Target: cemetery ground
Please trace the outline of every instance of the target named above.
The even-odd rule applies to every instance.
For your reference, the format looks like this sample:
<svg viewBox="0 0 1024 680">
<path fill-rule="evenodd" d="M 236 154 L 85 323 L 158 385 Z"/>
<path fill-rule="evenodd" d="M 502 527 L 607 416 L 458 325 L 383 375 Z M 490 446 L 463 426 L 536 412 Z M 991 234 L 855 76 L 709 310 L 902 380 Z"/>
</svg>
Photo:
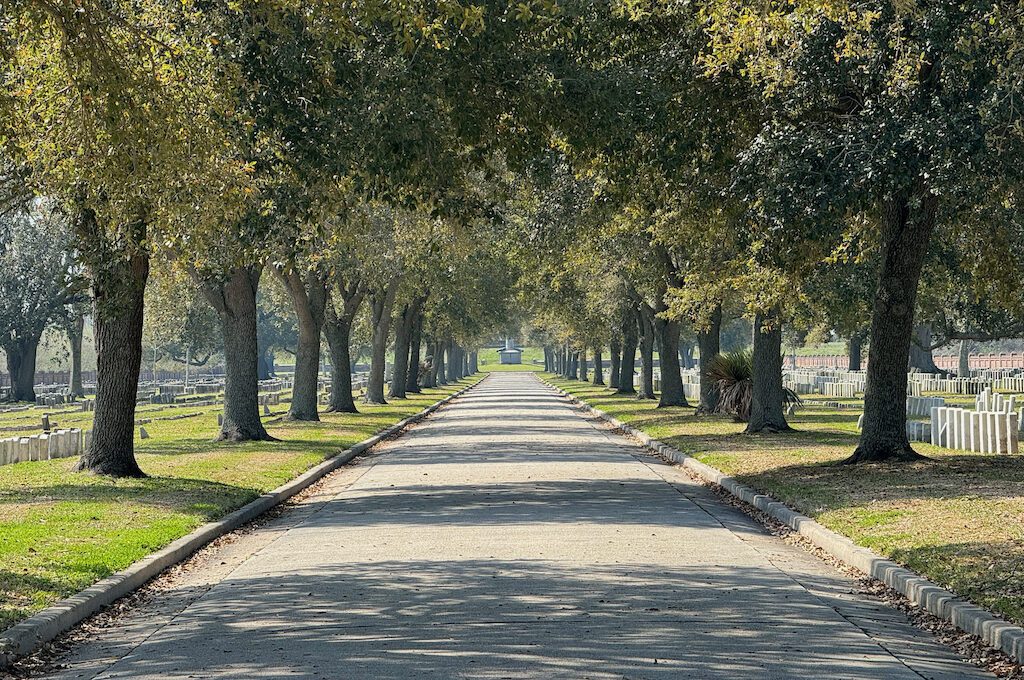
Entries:
<svg viewBox="0 0 1024 680">
<path fill-rule="evenodd" d="M 321 423 L 293 422 L 281 419 L 287 407 L 280 406 L 266 419 L 268 431 L 280 442 L 231 444 L 214 442 L 220 405 L 175 408 L 139 406 L 137 419 L 153 419 L 144 425 L 150 438 L 136 441 L 137 457 L 147 479 L 114 479 L 73 471 L 77 457 L 0 466 L 0 630 L 121 569 L 209 521 L 217 519 L 346 448 L 480 379 L 472 377 L 380 406 L 359 404 L 360 414 L 321 413 Z M 37 433 L 42 408 L 0 415 L 0 437 Z M 52 421 L 62 427 L 90 427 L 91 414 L 70 406 L 48 409 Z M 158 418 L 190 414 L 195 416 L 167 421 Z"/>
<path fill-rule="evenodd" d="M 937 583 L 1018 624 L 1024 623 L 1024 586 L 1021 578 L 1024 567 L 1024 470 L 1017 456 L 972 453 L 914 442 L 914 448 L 930 459 L 924 463 L 838 466 L 856 446 L 858 409 L 836 409 L 814 404 L 825 399 L 818 394 L 805 399 L 805 406 L 788 419 L 796 432 L 768 435 L 746 435 L 730 415 L 694 416 L 692 407 L 657 408 L 657 403 L 615 394 L 606 388 L 546 374 L 545 379 L 585 402 L 760 491 L 768 493 L 829 528 L 920 573 Z M 949 405 L 968 405 L 974 397 L 944 395 Z"/>
</svg>

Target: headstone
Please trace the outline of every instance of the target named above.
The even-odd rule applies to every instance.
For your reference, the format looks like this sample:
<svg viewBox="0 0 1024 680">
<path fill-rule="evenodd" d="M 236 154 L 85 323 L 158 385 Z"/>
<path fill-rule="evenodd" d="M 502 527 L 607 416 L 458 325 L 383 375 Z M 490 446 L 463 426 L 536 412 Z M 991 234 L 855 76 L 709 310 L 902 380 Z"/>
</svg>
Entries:
<svg viewBox="0 0 1024 680">
<path fill-rule="evenodd" d="M 49 431 L 51 428 L 50 420 L 48 415 L 42 415 L 42 429 L 45 431 Z"/>
<path fill-rule="evenodd" d="M 36 461 L 46 460 L 48 456 L 48 435 L 43 434 L 31 437 L 32 455 L 31 460 Z"/>
<path fill-rule="evenodd" d="M 1011 412 L 1006 415 L 1007 421 L 1006 429 L 1008 441 L 1008 448 L 1007 453 L 1013 455 L 1019 454 L 1019 439 L 1018 435 L 1019 429 L 1018 417 L 1015 412 Z"/>
<path fill-rule="evenodd" d="M 140 438 L 141 439 L 145 440 L 150 438 L 150 436 L 147 431 L 144 427 L 140 426 L 139 430 Z"/>
<path fill-rule="evenodd" d="M 263 408 L 263 412 L 265 416 L 267 416 L 271 415 L 271 411 L 268 405 L 264 403 Z"/>
</svg>

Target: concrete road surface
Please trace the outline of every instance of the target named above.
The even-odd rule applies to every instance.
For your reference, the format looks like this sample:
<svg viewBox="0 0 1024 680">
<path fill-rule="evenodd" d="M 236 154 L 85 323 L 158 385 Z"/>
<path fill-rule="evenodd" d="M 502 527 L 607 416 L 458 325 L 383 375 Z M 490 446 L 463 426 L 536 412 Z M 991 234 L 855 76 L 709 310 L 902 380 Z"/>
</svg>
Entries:
<svg viewBox="0 0 1024 680">
<path fill-rule="evenodd" d="M 773 536 L 676 469 L 646 455 L 639 447 L 585 419 L 530 373 L 494 373 L 472 391 L 382 450 L 334 475 L 316 496 L 204 558 L 204 563 L 71 654 L 59 678 L 603 678 L 656 679 L 703 678 L 960 679 L 992 677 L 962 662 L 896 611 L 856 593 L 856 583 L 811 556 Z"/>
</svg>

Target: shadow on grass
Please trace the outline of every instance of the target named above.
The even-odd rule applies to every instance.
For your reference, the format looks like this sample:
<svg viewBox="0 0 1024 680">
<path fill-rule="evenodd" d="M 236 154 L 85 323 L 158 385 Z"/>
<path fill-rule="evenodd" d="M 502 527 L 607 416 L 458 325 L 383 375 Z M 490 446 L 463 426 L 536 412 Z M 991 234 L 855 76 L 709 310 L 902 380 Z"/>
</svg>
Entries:
<svg viewBox="0 0 1024 680">
<path fill-rule="evenodd" d="M 883 500 L 888 503 L 905 501 L 966 499 L 1013 500 L 1024 497 L 1024 467 L 1020 460 L 1005 456 L 982 454 L 941 454 L 922 462 L 908 463 L 880 463 L 851 466 L 841 466 L 834 463 L 802 464 L 778 466 L 755 474 L 735 474 L 736 479 L 762 489 L 776 487 L 781 484 L 816 496 L 841 489 L 841 494 L 830 494 L 834 500 L 828 503 L 828 510 L 860 507 L 875 500 Z"/>
<path fill-rule="evenodd" d="M 6 505 L 29 503 L 134 503 L 197 514 L 207 521 L 215 520 L 225 512 L 260 494 L 258 489 L 199 479 L 170 477 L 151 477 L 124 483 L 98 481 L 93 477 L 82 477 L 82 483 L 59 483 L 6 490 L 0 491 L 0 510 Z"/>
<path fill-rule="evenodd" d="M 67 592 L 67 583 L 52 578 L 0 569 L 0 632 L 39 609 L 36 603 L 37 598 Z"/>
<path fill-rule="evenodd" d="M 1019 541 L 974 541 L 910 548 L 897 547 L 887 551 L 893 559 L 929 576 L 934 580 L 947 586 L 960 595 L 1007 618 L 1017 624 L 1024 623 L 1024 594 L 1020 586 L 1021 571 L 1024 564 L 1024 548 Z"/>
</svg>

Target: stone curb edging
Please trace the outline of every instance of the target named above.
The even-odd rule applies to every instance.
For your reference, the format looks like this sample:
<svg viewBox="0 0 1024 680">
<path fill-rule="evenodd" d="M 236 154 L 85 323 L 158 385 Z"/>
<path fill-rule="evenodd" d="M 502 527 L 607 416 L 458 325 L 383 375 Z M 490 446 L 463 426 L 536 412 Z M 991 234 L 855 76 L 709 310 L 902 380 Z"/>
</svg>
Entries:
<svg viewBox="0 0 1024 680">
<path fill-rule="evenodd" d="M 989 645 L 1005 653 L 1018 662 L 1024 662 L 1024 628 L 1014 625 L 936 585 L 919 574 L 856 544 L 848 538 L 828 529 L 814 520 L 796 511 L 769 495 L 760 493 L 716 469 L 644 433 L 593 407 L 567 392 L 545 381 L 551 387 L 567 399 L 640 441 L 642 445 L 669 461 L 678 464 L 706 481 L 718 485 L 742 501 L 766 513 L 789 527 L 835 558 L 886 584 L 925 610 L 980 638 Z"/>
<path fill-rule="evenodd" d="M 108 605 L 137 589 L 166 569 L 181 562 L 212 541 L 246 524 L 305 489 L 381 442 L 397 434 L 412 424 L 420 421 L 485 380 L 486 375 L 481 379 L 341 452 L 216 521 L 204 524 L 192 532 L 174 541 L 162 549 L 143 558 L 124 569 L 10 627 L 0 635 L 0 670 L 7 668 L 17 659 L 30 653 Z"/>
</svg>

